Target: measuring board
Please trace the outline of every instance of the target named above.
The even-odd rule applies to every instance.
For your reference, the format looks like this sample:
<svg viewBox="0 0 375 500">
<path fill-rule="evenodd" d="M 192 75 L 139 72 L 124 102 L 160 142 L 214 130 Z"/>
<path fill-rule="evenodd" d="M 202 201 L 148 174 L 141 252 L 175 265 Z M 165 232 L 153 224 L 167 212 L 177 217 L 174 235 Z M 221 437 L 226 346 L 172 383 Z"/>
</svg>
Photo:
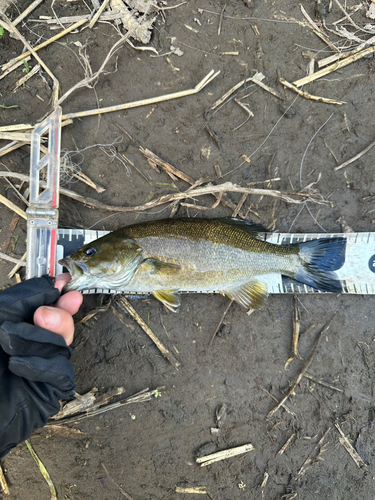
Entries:
<svg viewBox="0 0 375 500">
<path fill-rule="evenodd" d="M 323 238 L 343 237 L 347 240 L 344 265 L 336 272 L 343 285 L 343 293 L 354 294 L 375 294 L 375 232 L 362 232 L 364 233 L 305 234 L 263 233 L 263 238 L 268 242 L 283 245 Z M 64 258 L 78 248 L 109 233 L 109 231 L 58 229 L 57 259 Z M 291 279 L 278 274 L 259 275 L 259 280 L 267 284 L 269 293 L 274 294 L 297 293 L 325 293 Z M 82 292 L 87 294 L 100 293 L 114 294 L 119 293 L 126 293 L 107 289 L 90 289 Z M 62 266 L 58 265 L 57 274 L 63 272 Z M 182 291 L 179 293 L 189 293 L 189 291 Z M 137 295 L 132 292 L 127 295 Z"/>
</svg>

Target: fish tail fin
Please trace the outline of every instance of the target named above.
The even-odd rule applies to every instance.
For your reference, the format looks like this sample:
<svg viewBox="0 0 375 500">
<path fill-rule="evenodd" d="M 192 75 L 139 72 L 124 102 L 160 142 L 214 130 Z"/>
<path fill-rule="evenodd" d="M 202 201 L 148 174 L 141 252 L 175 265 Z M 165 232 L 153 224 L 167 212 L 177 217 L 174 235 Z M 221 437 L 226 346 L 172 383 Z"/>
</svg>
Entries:
<svg viewBox="0 0 375 500">
<path fill-rule="evenodd" d="M 300 268 L 296 272 L 294 279 L 318 289 L 327 292 L 340 293 L 342 290 L 342 285 L 335 271 L 341 268 L 344 263 L 345 259 L 346 239 L 341 237 L 336 237 L 332 238 L 325 238 L 299 243 L 300 251 L 299 255 L 302 261 Z"/>
</svg>

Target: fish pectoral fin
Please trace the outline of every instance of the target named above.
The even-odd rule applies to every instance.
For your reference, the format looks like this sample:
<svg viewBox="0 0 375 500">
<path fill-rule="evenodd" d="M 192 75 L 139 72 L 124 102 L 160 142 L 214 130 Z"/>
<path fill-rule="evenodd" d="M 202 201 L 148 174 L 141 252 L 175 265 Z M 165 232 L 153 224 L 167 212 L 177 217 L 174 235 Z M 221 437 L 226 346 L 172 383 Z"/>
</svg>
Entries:
<svg viewBox="0 0 375 500">
<path fill-rule="evenodd" d="M 252 309 L 256 309 L 261 308 L 268 296 L 268 286 L 264 283 L 257 280 L 251 280 L 251 281 L 242 285 L 238 287 L 229 289 L 224 291 L 225 295 L 232 300 L 247 308 Z"/>
<path fill-rule="evenodd" d="M 165 290 L 160 290 L 158 291 L 152 292 L 152 295 L 161 302 L 171 311 L 173 312 L 177 312 L 177 310 L 180 305 L 180 297 L 173 292 L 175 291 Z"/>
<path fill-rule="evenodd" d="M 150 270 L 150 272 L 158 272 L 168 270 L 169 273 L 175 271 L 173 270 L 177 271 L 181 269 L 180 265 L 173 264 L 166 262 L 164 262 L 154 258 L 149 258 L 144 261 L 144 264 L 148 266 Z"/>
</svg>

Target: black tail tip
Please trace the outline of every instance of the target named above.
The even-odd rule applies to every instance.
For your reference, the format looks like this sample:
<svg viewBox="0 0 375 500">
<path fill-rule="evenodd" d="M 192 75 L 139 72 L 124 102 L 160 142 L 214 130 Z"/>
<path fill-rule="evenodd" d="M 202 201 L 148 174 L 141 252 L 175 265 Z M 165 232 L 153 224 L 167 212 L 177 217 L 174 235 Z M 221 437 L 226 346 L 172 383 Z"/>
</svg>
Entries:
<svg viewBox="0 0 375 500">
<path fill-rule="evenodd" d="M 343 285 L 334 271 L 338 270 L 343 266 L 345 261 L 346 239 L 342 237 L 337 237 L 333 238 L 323 238 L 318 240 L 314 240 L 300 244 L 300 256 L 304 262 L 296 274 L 295 279 L 322 291 L 334 293 L 341 293 L 343 290 Z"/>
</svg>

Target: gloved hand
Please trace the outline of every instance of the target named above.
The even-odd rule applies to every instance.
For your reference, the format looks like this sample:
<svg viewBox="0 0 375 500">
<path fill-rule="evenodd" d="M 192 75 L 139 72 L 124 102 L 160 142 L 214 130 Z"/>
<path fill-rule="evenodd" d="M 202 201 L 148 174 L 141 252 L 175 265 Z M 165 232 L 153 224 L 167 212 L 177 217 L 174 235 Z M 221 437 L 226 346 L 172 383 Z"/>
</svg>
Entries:
<svg viewBox="0 0 375 500">
<path fill-rule="evenodd" d="M 77 292 L 69 292 L 59 299 L 61 289 L 70 278 L 68 274 L 59 276 L 56 282 L 48 276 L 30 279 L 0 292 L 0 459 L 14 447 L 26 439 L 37 429 L 45 425 L 50 417 L 60 410 L 59 399 L 70 400 L 74 397 L 75 390 L 74 369 L 70 362 L 72 351 L 68 345 L 73 341 L 74 325 L 71 315 L 77 312 L 82 301 L 81 295 Z M 55 307 L 44 307 L 56 303 Z"/>
</svg>

